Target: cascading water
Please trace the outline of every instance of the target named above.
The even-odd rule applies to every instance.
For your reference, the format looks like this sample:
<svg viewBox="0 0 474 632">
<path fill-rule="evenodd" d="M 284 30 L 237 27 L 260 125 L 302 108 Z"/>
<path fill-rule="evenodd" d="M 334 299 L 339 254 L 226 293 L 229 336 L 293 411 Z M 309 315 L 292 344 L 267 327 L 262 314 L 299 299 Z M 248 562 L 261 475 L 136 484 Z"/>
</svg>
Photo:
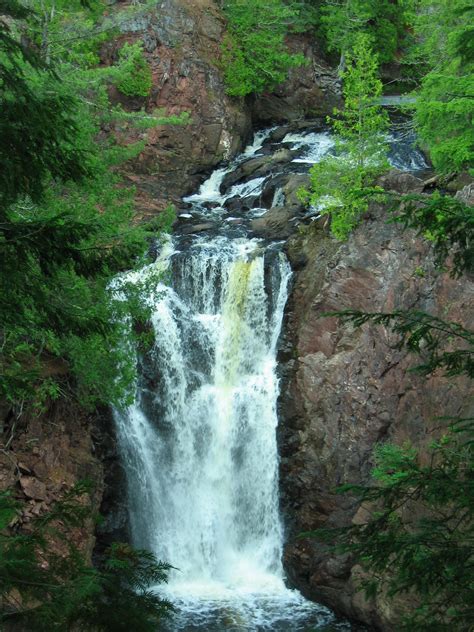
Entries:
<svg viewBox="0 0 474 632">
<path fill-rule="evenodd" d="M 278 387 L 276 353 L 291 272 L 280 246 L 249 237 L 248 220 L 261 214 L 258 199 L 273 173 L 241 181 L 220 192 L 226 175 L 260 152 L 272 130 L 257 133 L 253 143 L 229 167 L 216 170 L 195 195 L 186 199 L 191 208 L 182 217 L 187 221 L 212 217 L 219 222 L 214 232 L 189 237 L 177 234 L 158 260 L 127 280 L 134 282 L 145 281 L 160 272 L 159 282 L 147 283 L 144 299 L 151 307 L 155 343 L 151 352 L 141 359 L 135 402 L 127 411 L 115 414 L 118 438 L 127 475 L 130 522 L 134 545 L 148 549 L 174 566 L 168 586 L 157 588 L 178 606 L 178 612 L 165 630 L 350 630 L 349 624 L 338 622 L 326 608 L 307 601 L 285 586 L 281 560 L 283 535 L 278 506 L 278 459 L 276 437 Z M 286 170 L 306 168 L 334 146 L 327 133 L 288 134 L 282 142 L 293 150 Z M 226 202 L 235 196 L 252 201 L 240 225 L 232 227 Z M 283 189 L 275 187 L 272 204 L 284 203 Z M 172 286 L 161 280 L 169 275 Z"/>
</svg>

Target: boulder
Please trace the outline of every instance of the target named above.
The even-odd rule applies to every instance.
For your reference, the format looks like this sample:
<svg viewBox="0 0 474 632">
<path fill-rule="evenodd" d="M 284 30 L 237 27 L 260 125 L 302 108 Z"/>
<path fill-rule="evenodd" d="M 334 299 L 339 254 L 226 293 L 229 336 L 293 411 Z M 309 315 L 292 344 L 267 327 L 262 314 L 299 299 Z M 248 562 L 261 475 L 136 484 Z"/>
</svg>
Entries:
<svg viewBox="0 0 474 632">
<path fill-rule="evenodd" d="M 211 230 L 216 227 L 214 223 L 208 222 L 209 223 L 204 223 L 185 226 L 182 230 L 182 234 L 186 235 L 191 234 L 195 234 L 206 231 Z"/>
<path fill-rule="evenodd" d="M 460 190 L 456 193 L 455 198 L 460 201 L 469 206 L 474 206 L 474 182 L 465 186 Z"/>
<path fill-rule="evenodd" d="M 274 153 L 269 155 L 257 157 L 249 160 L 245 162 L 230 173 L 225 176 L 221 185 L 221 191 L 227 191 L 233 184 L 253 178 L 265 176 L 278 166 L 290 162 L 292 158 L 292 153 L 289 149 L 281 148 Z"/>
<path fill-rule="evenodd" d="M 283 239 L 287 238 L 294 232 L 296 225 L 296 220 L 295 215 L 288 207 L 274 207 L 262 216 L 251 221 L 251 230 L 258 236 L 268 239 Z"/>
<path fill-rule="evenodd" d="M 283 193 L 285 197 L 285 206 L 290 208 L 295 212 L 303 210 L 305 204 L 298 198 L 298 192 L 302 189 L 307 189 L 310 184 L 310 178 L 309 174 L 295 174 L 290 176 L 283 189 Z"/>
<path fill-rule="evenodd" d="M 26 497 L 31 499 L 38 500 L 45 500 L 46 496 L 46 485 L 42 482 L 36 478 L 32 476 L 20 476 L 20 485 L 22 490 Z"/>
<path fill-rule="evenodd" d="M 390 171 L 379 178 L 378 183 L 381 187 L 388 191 L 391 191 L 402 194 L 413 193 L 421 193 L 425 187 L 425 183 L 420 179 L 409 173 L 400 171 L 396 169 L 391 169 Z"/>
</svg>

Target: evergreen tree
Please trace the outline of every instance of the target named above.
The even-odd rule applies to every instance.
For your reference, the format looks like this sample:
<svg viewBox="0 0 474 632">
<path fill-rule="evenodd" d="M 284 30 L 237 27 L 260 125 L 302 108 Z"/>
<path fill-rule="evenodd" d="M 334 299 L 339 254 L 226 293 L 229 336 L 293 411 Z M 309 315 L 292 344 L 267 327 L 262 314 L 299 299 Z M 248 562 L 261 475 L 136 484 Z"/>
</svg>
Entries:
<svg viewBox="0 0 474 632">
<path fill-rule="evenodd" d="M 6 492 L 0 492 L 0 622 L 39 632 L 54 630 L 66 632 L 73 629 L 113 632 L 135 630 L 142 632 L 153 632 L 162 618 L 168 616 L 172 610 L 172 606 L 150 588 L 166 581 L 169 565 L 159 562 L 149 552 L 133 549 L 127 544 L 116 543 L 111 546 L 99 568 L 92 568 L 84 558 L 84 553 L 71 542 L 71 531 L 91 522 L 92 514 L 89 495 L 90 486 L 81 483 L 68 492 L 46 512 L 29 520 L 27 528 L 19 531 L 17 524 L 23 507 Z"/>
<path fill-rule="evenodd" d="M 2 298 L 0 309 L 0 397 L 15 406 L 33 400 L 38 404 L 66 392 L 88 404 L 98 400 L 118 402 L 122 400 L 133 377 L 133 362 L 122 349 L 124 301 L 106 289 L 111 277 L 118 272 L 139 263 L 147 249 L 147 237 L 169 226 L 173 216 L 168 213 L 146 228 L 133 226 L 133 191 L 121 187 L 116 165 L 134 155 L 142 148 L 140 143 L 123 147 L 113 142 L 113 133 L 98 145 L 97 141 L 102 123 L 137 119 L 138 124 L 147 126 L 163 123 L 163 118 L 142 114 L 134 117 L 110 105 L 107 98 L 107 83 L 125 80 L 130 72 L 128 68 L 96 69 L 94 52 L 103 35 L 78 2 L 66 9 L 66 3 L 51 0 L 43 5 L 47 17 L 37 14 L 15 1 L 4 4 L 3 10 L 16 21 L 0 21 L 0 98 L 3 115 L 0 121 L 0 287 Z M 74 43 L 69 42 L 71 25 L 78 24 L 81 37 Z M 43 56 L 42 35 L 47 23 L 48 53 Z M 130 295 L 131 305 L 139 306 Z"/>
<path fill-rule="evenodd" d="M 347 54 L 347 68 L 343 75 L 344 110 L 335 110 L 337 117 L 330 121 L 337 136 L 336 155 L 327 156 L 310 169 L 311 185 L 310 190 L 301 192 L 302 198 L 325 214 L 331 215 L 331 230 L 338 239 L 345 239 L 357 224 L 362 214 L 367 209 L 368 203 L 364 191 L 388 165 L 386 158 L 387 150 L 385 135 L 388 125 L 388 119 L 378 102 L 383 87 L 377 75 L 377 58 L 371 50 L 371 40 L 366 34 L 362 33 L 357 36 L 354 48 Z"/>
<path fill-rule="evenodd" d="M 393 61 L 407 34 L 407 27 L 410 23 L 413 4 L 413 0 L 338 0 L 329 2 L 323 2 L 320 9 L 320 32 L 324 35 L 328 52 L 337 53 L 341 56 L 341 68 L 344 68 L 344 58 L 345 52 L 353 47 L 359 34 L 364 33 L 371 37 L 373 50 L 377 53 L 380 63 L 385 63 Z"/>
</svg>

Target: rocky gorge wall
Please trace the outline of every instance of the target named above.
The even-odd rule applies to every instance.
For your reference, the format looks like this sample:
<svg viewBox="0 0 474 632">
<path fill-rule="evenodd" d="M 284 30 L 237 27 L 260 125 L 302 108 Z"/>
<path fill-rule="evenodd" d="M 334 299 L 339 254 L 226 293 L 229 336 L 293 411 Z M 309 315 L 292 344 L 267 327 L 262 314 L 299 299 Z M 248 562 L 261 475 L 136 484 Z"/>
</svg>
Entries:
<svg viewBox="0 0 474 632">
<path fill-rule="evenodd" d="M 418 359 L 393 347 L 397 339 L 385 328 L 368 324 L 358 329 L 333 317 L 321 317 L 324 312 L 351 308 L 371 312 L 416 309 L 472 327 L 474 323 L 474 278 L 463 277 L 456 280 L 434 269 L 427 241 L 386 221 L 386 208 L 373 204 L 363 222 L 346 243 L 338 243 L 328 236 L 327 228 L 317 222 L 290 238 L 287 248 L 290 260 L 296 269 L 294 286 L 290 299 L 281 354 L 282 372 L 279 437 L 281 460 L 282 507 L 286 523 L 287 539 L 284 561 L 289 578 L 306 595 L 331 607 L 341 614 L 383 630 L 396 630 L 403 602 L 389 602 L 383 595 L 368 602 L 356 586 L 361 570 L 348 556 L 334 555 L 325 545 L 310 539 L 296 539 L 298 534 L 323 526 L 340 527 L 364 519 L 356 500 L 347 495 L 335 495 L 335 487 L 345 483 L 366 483 L 370 478 L 373 449 L 378 442 L 390 441 L 400 445 L 408 441 L 421 451 L 440 433 L 438 416 L 473 414 L 472 387 L 466 378 L 447 379 L 437 372 L 427 379 L 407 372 Z M 384 187 L 402 192 L 422 190 L 421 182 L 406 174 L 393 172 L 384 179 Z"/>
</svg>

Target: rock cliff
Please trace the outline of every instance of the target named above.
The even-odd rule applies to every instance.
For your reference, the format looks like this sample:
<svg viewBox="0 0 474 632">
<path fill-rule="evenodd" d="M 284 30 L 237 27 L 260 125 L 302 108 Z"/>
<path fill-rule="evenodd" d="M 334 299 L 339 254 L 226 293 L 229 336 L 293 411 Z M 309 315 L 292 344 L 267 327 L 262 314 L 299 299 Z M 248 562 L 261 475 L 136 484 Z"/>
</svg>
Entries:
<svg viewBox="0 0 474 632">
<path fill-rule="evenodd" d="M 358 506 L 352 497 L 334 494 L 335 487 L 344 483 L 363 483 L 369 479 L 374 445 L 387 440 L 400 444 L 408 441 L 421 450 L 435 438 L 441 415 L 458 415 L 468 412 L 469 383 L 461 378 L 447 380 L 438 373 L 426 379 L 407 372 L 416 362 L 416 358 L 394 348 L 395 338 L 383 327 L 368 325 L 356 329 L 332 317 L 321 317 L 323 312 L 352 308 L 367 311 L 389 311 L 397 309 L 417 309 L 473 327 L 474 321 L 474 278 L 455 279 L 434 269 L 427 242 L 393 224 L 387 224 L 385 208 L 373 205 L 363 222 L 346 243 L 336 243 L 317 222 L 291 238 L 288 245 L 290 259 L 298 270 L 288 308 L 282 352 L 282 392 L 280 402 L 280 430 L 282 504 L 287 530 L 287 543 L 284 560 L 289 577 L 304 594 L 328 605 L 344 615 L 384 630 L 395 630 L 400 604 L 391 604 L 382 597 L 369 603 L 355 587 L 359 570 L 348 556 L 335 556 L 322 544 L 310 539 L 296 539 L 297 534 L 322 526 L 343 526 L 356 519 Z M 419 188 L 419 182 L 409 176 L 403 176 L 397 186 Z"/>
<path fill-rule="evenodd" d="M 103 496 L 103 466 L 96 453 L 92 438 L 92 431 L 95 415 L 85 413 L 81 407 L 70 401 L 61 400 L 52 404 L 40 414 L 36 410 L 7 411 L 6 407 L 3 421 L 3 443 L 0 450 L 0 490 L 13 489 L 18 499 L 25 501 L 16 526 L 27 526 L 31 519 L 46 512 L 80 481 L 88 481 L 92 484 L 91 499 L 92 515 L 98 512 Z M 84 526 L 72 529 L 68 534 L 70 541 L 83 551 L 86 559 L 91 559 L 95 543 L 95 526 L 92 520 Z"/>
</svg>

